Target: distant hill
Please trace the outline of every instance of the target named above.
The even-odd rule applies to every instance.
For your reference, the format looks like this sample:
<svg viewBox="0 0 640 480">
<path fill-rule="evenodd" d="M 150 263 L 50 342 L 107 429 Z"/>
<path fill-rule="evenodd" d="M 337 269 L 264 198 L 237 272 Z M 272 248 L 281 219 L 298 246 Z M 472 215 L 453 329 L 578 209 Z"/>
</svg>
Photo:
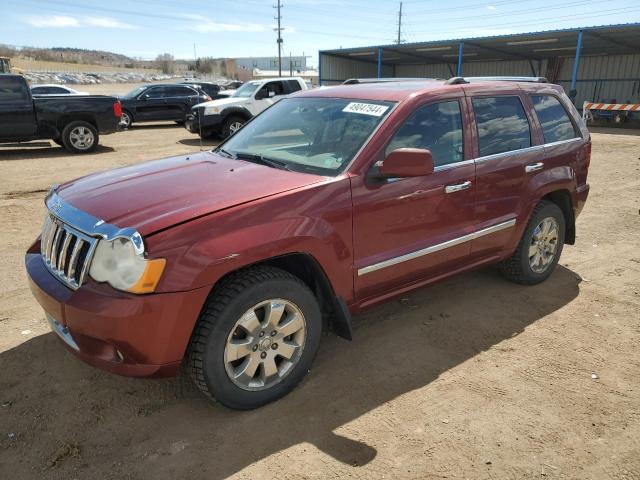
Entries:
<svg viewBox="0 0 640 480">
<path fill-rule="evenodd" d="M 0 56 L 6 56 L 14 58 L 22 58 L 39 61 L 56 62 L 76 64 L 82 64 L 101 65 L 111 67 L 138 68 L 156 68 L 155 62 L 136 59 L 120 54 L 106 51 L 56 47 L 50 48 L 17 47 L 5 45 L 0 45 Z"/>
</svg>

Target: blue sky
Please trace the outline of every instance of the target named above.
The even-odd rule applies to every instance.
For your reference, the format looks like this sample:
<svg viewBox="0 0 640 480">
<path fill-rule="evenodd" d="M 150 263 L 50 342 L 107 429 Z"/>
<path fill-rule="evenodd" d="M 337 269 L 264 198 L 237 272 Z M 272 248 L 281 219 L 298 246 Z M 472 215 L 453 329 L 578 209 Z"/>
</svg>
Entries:
<svg viewBox="0 0 640 480">
<path fill-rule="evenodd" d="M 277 49 L 275 39 L 275 0 L 111 0 L 0 0 L 0 43 L 22 46 L 51 47 L 71 47 L 106 50 L 147 59 L 166 52 L 180 58 L 193 58 L 193 46 L 195 42 L 198 56 L 228 57 L 276 55 Z M 403 5 L 403 24 L 402 39 L 407 42 L 524 32 L 602 24 L 640 22 L 640 0 L 496 0 L 492 1 L 472 0 L 404 0 Z M 398 2 L 379 0 L 284 0 L 282 10 L 283 22 L 284 53 L 311 55 L 311 64 L 317 63 L 317 51 L 323 49 L 392 43 L 397 39 Z"/>
</svg>

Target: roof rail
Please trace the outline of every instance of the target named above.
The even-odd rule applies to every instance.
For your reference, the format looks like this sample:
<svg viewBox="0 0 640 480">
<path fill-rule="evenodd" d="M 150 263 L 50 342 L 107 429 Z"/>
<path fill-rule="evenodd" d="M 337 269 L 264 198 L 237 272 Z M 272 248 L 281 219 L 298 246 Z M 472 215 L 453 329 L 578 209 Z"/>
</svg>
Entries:
<svg viewBox="0 0 640 480">
<path fill-rule="evenodd" d="M 341 84 L 343 85 L 378 83 L 402 82 L 417 81 L 438 81 L 443 79 L 434 78 L 406 77 L 408 78 L 397 77 L 384 77 L 380 78 L 351 78 L 346 80 Z"/>
<path fill-rule="evenodd" d="M 505 76 L 487 76 L 485 77 L 453 77 L 445 82 L 448 85 L 453 85 L 471 83 L 477 82 L 494 81 L 526 82 L 535 83 L 549 83 L 545 77 Z"/>
</svg>

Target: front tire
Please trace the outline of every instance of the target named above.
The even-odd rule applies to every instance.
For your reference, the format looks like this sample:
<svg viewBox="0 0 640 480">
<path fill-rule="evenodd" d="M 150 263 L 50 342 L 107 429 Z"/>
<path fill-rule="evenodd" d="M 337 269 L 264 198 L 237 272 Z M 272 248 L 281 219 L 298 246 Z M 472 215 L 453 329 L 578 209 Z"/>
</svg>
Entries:
<svg viewBox="0 0 640 480">
<path fill-rule="evenodd" d="M 89 123 L 84 121 L 74 121 L 65 126 L 62 133 L 62 141 L 66 149 L 72 153 L 88 153 L 95 150 L 99 142 L 99 137 L 97 129 Z"/>
<path fill-rule="evenodd" d="M 123 110 L 121 116 L 119 124 L 122 129 L 127 129 L 131 127 L 133 121 L 133 117 L 129 111 Z"/>
<path fill-rule="evenodd" d="M 301 280 L 285 271 L 272 267 L 256 267 L 237 272 L 224 281 L 207 300 L 190 342 L 188 360 L 190 374 L 198 388 L 210 398 L 234 409 L 253 409 L 278 399 L 290 392 L 302 379 L 309 369 L 319 347 L 322 328 L 321 312 L 316 297 Z"/>
<path fill-rule="evenodd" d="M 543 200 L 536 206 L 518 246 L 513 255 L 499 265 L 502 274 L 508 279 L 516 283 L 527 285 L 532 285 L 540 283 L 547 279 L 553 272 L 559 260 L 564 244 L 566 223 L 562 211 L 555 203 Z"/>
<path fill-rule="evenodd" d="M 237 116 L 233 115 L 224 120 L 222 128 L 222 135 L 224 139 L 236 133 L 246 122 L 244 118 Z"/>
</svg>

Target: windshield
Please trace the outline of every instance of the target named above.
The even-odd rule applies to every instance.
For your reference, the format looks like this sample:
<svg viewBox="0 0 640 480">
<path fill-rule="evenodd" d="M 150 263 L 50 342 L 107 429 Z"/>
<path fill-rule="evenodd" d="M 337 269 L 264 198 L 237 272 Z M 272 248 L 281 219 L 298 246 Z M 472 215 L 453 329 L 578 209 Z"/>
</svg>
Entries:
<svg viewBox="0 0 640 480">
<path fill-rule="evenodd" d="M 139 95 L 149 87 L 146 86 L 140 86 L 124 95 L 122 95 L 122 98 L 133 98 L 138 96 Z"/>
<path fill-rule="evenodd" d="M 251 82 L 243 85 L 237 90 L 233 96 L 234 97 L 238 97 L 247 98 L 251 96 L 257 89 L 260 84 L 258 83 L 251 83 Z"/>
<path fill-rule="evenodd" d="M 293 98 L 284 98 L 255 118 L 220 147 L 225 153 L 243 158 L 250 156 L 258 156 L 278 163 L 291 170 L 334 176 L 346 167 L 377 126 L 390 111 L 393 104 L 389 102 L 327 98 Z"/>
</svg>

